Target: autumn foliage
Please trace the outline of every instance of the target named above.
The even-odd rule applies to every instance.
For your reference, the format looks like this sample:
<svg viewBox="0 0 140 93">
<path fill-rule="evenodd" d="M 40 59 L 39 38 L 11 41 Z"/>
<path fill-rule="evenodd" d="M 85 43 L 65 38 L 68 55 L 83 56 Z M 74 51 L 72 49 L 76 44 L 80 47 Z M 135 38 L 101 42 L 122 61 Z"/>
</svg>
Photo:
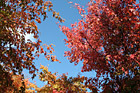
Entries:
<svg viewBox="0 0 140 93">
<path fill-rule="evenodd" d="M 82 19 L 77 22 L 73 23 L 75 24 L 71 24 L 71 28 L 69 28 L 65 26 L 60 27 L 63 32 L 67 37 L 68 38 L 64 40 L 67 45 L 71 50 L 66 52 L 64 56 L 68 56 L 68 59 L 75 64 L 77 64 L 81 61 L 83 61 L 83 65 L 82 72 L 91 71 L 95 70 L 96 72 L 96 77 L 92 78 L 91 78 L 85 83 L 87 84 L 91 84 L 92 88 L 95 87 L 98 89 L 102 89 L 104 93 L 120 92 L 121 93 L 131 92 L 135 93 L 139 91 L 140 87 L 140 5 L 138 0 L 92 0 L 88 3 L 87 14 L 84 9 L 81 8 L 79 4 L 75 4 L 75 5 L 79 11 L 79 13 L 82 17 Z"/>
<path fill-rule="evenodd" d="M 40 81 L 47 83 L 41 88 L 34 84 L 25 79 L 23 73 L 23 69 L 27 69 L 32 76 L 32 80 L 36 75 L 37 69 L 34 62 L 36 57 L 37 59 L 42 53 L 47 60 L 53 61 L 60 61 L 53 55 L 53 44 L 49 45 L 42 45 L 38 35 L 39 31 L 36 23 L 40 23 L 48 17 L 47 12 L 52 12 L 52 16 L 59 20 L 61 22 L 65 21 L 58 15 L 60 14 L 52 9 L 53 5 L 51 1 L 43 0 L 0 0 L 0 76 L 0 92 L 7 93 L 47 93 L 83 93 L 87 92 L 87 88 L 91 90 L 94 93 L 100 92 L 105 93 L 138 93 L 140 90 L 140 2 L 137 0 L 91 0 L 88 4 L 87 10 L 83 9 L 79 4 L 75 3 L 74 6 L 78 9 L 79 13 L 82 17 L 78 22 L 71 24 L 71 28 L 64 26 L 60 26 L 61 30 L 68 37 L 64 41 L 71 50 L 66 52 L 65 51 L 65 56 L 68 56 L 68 59 L 76 65 L 80 62 L 83 62 L 83 66 L 81 72 L 95 71 L 97 76 L 89 78 L 83 76 L 69 77 L 65 74 L 61 75 L 61 76 L 56 73 L 51 73 L 46 66 L 41 65 L 40 69 L 43 69 L 39 74 Z M 35 41 L 25 39 L 27 34 L 32 34 L 35 40 Z M 73 4 L 72 2 L 69 3 Z"/>
<path fill-rule="evenodd" d="M 85 88 L 87 88 L 84 84 L 84 82 L 87 78 L 83 76 L 82 77 L 78 75 L 77 77 L 69 77 L 65 74 L 61 75 L 59 75 L 56 73 L 50 73 L 52 72 L 48 71 L 48 67 L 43 67 L 45 66 L 41 65 L 40 69 L 42 69 L 42 72 L 40 72 L 39 77 L 41 81 L 46 83 L 43 87 L 39 88 L 36 84 L 30 83 L 31 82 L 26 83 L 26 92 L 28 93 L 32 92 L 36 93 L 34 92 L 41 93 L 68 93 L 66 92 L 71 93 L 75 93 L 79 92 L 82 93 L 86 93 L 87 89 Z"/>
<path fill-rule="evenodd" d="M 51 56 L 51 55 L 53 51 L 52 45 L 49 45 L 41 46 L 41 41 L 38 36 L 39 31 L 38 30 L 36 23 L 41 23 L 41 16 L 43 16 L 43 20 L 45 20 L 47 17 L 47 11 L 49 11 L 53 12 L 53 15 L 57 16 L 57 19 L 61 22 L 63 21 L 61 17 L 58 15 L 56 13 L 52 8 L 53 4 L 49 1 L 39 0 L 0 0 L 0 75 L 1 73 L 0 82 L 0 91 L 3 92 L 7 91 L 8 88 L 13 86 L 14 88 L 13 83 L 14 83 L 12 79 L 13 75 L 21 75 L 23 70 L 23 69 L 27 69 L 32 76 L 33 79 L 36 75 L 35 73 L 38 69 L 35 67 L 34 62 L 34 60 L 37 56 L 38 58 L 40 54 L 44 54 L 47 59 L 53 61 L 59 61 L 54 57 L 56 56 Z M 29 39 L 26 42 L 25 36 L 28 34 L 32 34 L 35 40 L 35 42 Z M 43 47 L 46 47 L 47 50 L 51 52 L 50 53 L 45 51 Z M 17 87 L 19 86 L 17 85 L 16 85 Z"/>
</svg>

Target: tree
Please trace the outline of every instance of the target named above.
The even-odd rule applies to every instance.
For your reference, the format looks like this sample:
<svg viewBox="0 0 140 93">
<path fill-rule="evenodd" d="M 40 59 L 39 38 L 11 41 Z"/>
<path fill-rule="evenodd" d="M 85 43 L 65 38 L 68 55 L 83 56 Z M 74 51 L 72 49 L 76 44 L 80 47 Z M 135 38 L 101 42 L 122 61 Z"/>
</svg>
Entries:
<svg viewBox="0 0 140 93">
<path fill-rule="evenodd" d="M 91 0 L 88 4 L 87 12 L 89 12 L 86 14 L 85 10 L 80 7 L 80 5 L 76 4 L 74 5 L 78 8 L 80 15 L 81 13 L 82 19 L 77 23 L 71 24 L 71 28 L 69 28 L 65 26 L 60 27 L 63 32 L 67 37 L 67 41 L 65 38 L 65 41 L 68 47 L 71 48 L 71 51 L 67 51 L 65 54 L 71 62 L 78 64 L 79 61 L 83 61 L 83 67 L 81 71 L 83 72 L 95 70 L 96 72 L 96 77 L 94 78 L 89 79 L 86 83 L 86 85 L 90 83 L 92 87 L 96 87 L 98 90 L 101 86 L 104 93 L 105 92 L 115 92 L 117 91 L 121 93 L 124 92 L 133 92 L 135 93 L 139 91 L 140 85 L 140 50 L 140 4 L 135 1 L 137 0 Z"/>
<path fill-rule="evenodd" d="M 61 22 L 65 21 L 59 16 L 59 13 L 55 12 L 52 8 L 53 4 L 49 1 L 39 0 L 0 0 L 0 75 L 1 73 L 0 82 L 0 91 L 3 92 L 9 91 L 9 89 L 14 88 L 14 91 L 18 91 L 17 89 L 15 90 L 13 83 L 14 83 L 13 79 L 12 79 L 14 75 L 21 75 L 24 68 L 25 69 L 29 70 L 29 73 L 32 74 L 32 78 L 33 78 L 37 75 L 36 74 L 35 72 L 39 69 L 37 69 L 34 64 L 34 60 L 37 56 L 38 58 L 40 54 L 44 54 L 45 56 L 48 60 L 51 59 L 51 61 L 58 61 L 55 57 L 48 54 L 47 53 L 41 45 L 41 41 L 38 36 L 39 31 L 38 30 L 36 23 L 41 23 L 41 15 L 43 16 L 43 20 L 45 20 L 47 17 L 47 13 L 45 12 L 49 11 L 53 12 L 53 16 L 59 20 Z M 36 40 L 36 42 L 31 41 L 29 38 L 26 42 L 25 39 L 26 34 L 33 34 L 33 36 Z M 50 52 L 51 55 L 53 50 L 52 45 L 46 45 L 47 48 Z M 24 91 L 23 87 L 21 90 L 22 91 Z"/>
<path fill-rule="evenodd" d="M 31 83 L 30 82 L 26 83 L 26 92 L 28 93 L 33 92 L 42 93 L 46 92 L 44 93 L 48 92 L 46 93 L 75 93 L 79 92 L 82 93 L 86 93 L 87 89 L 86 91 L 87 86 L 84 85 L 84 82 L 87 78 L 83 76 L 82 77 L 78 75 L 77 77 L 71 77 L 67 78 L 69 77 L 65 74 L 61 75 L 57 75 L 57 73 L 53 73 L 53 75 L 49 70 L 48 72 L 48 68 L 43 66 L 42 64 L 40 68 L 41 70 L 42 68 L 42 72 L 40 72 L 39 77 L 41 81 L 46 82 L 46 85 L 40 88 L 35 84 Z"/>
</svg>

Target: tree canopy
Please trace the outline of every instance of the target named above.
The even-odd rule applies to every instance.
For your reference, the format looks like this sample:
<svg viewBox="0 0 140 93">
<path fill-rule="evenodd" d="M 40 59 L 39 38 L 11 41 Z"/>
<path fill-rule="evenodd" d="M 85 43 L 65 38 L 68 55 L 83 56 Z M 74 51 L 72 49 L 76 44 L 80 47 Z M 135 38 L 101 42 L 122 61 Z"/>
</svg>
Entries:
<svg viewBox="0 0 140 93">
<path fill-rule="evenodd" d="M 72 50 L 65 52 L 65 57 L 66 55 L 72 64 L 74 62 L 76 66 L 79 62 L 83 62 L 83 66 L 80 72 L 86 72 L 95 71 L 97 75 L 90 78 L 83 76 L 77 75 L 77 77 L 70 77 L 64 73 L 60 76 L 56 73 L 51 73 L 48 68 L 42 65 L 41 65 L 40 69 L 43 71 L 38 72 L 40 81 L 47 83 L 41 88 L 36 85 L 37 84 L 30 83 L 28 79 L 25 79 L 24 74 L 22 73 L 24 69 L 28 70 L 31 75 L 33 80 L 36 75 L 38 69 L 35 65 L 35 58 L 38 58 L 42 53 L 47 60 L 53 61 L 59 61 L 53 54 L 54 49 L 52 44 L 50 45 L 42 44 L 42 42 L 39 38 L 39 32 L 38 28 L 37 23 L 40 23 L 48 17 L 47 12 L 52 12 L 52 16 L 59 20 L 60 22 L 64 22 L 64 19 L 52 8 L 53 6 L 52 2 L 48 0 L 1 0 L 0 3 L 0 76 L 0 92 L 9 93 L 33 93 L 35 92 L 40 93 L 44 92 L 51 93 L 86 93 L 88 88 L 94 93 L 100 92 L 105 93 L 120 92 L 118 93 L 127 92 L 132 92 L 136 93 L 140 91 L 140 2 L 136 0 L 92 0 L 88 3 L 88 7 L 89 8 L 85 9 L 76 3 L 68 2 L 72 4 L 78 9 L 79 13 L 82 17 L 78 22 L 71 24 L 71 28 L 64 26 L 58 25 L 62 31 L 66 36 L 65 43 Z M 25 38 L 27 34 L 32 34 L 36 40 L 34 42 L 30 39 L 26 40 Z"/>
<path fill-rule="evenodd" d="M 49 11 L 53 12 L 53 16 L 57 18 L 60 22 L 61 22 L 65 21 L 58 15 L 60 14 L 56 12 L 52 9 L 53 3 L 52 5 L 51 1 L 37 0 L 1 0 L 0 3 L 0 75 L 1 73 L 0 82 L 0 92 L 5 91 L 9 88 L 7 87 L 12 87 L 12 82 L 13 82 L 11 74 L 12 75 L 21 75 L 24 68 L 25 69 L 29 70 L 29 73 L 32 74 L 32 78 L 36 77 L 36 73 L 35 73 L 38 69 L 35 67 L 34 60 L 37 56 L 38 58 L 40 54 L 44 54 L 45 56 L 48 60 L 51 59 L 51 61 L 59 61 L 54 57 L 56 56 L 51 56 L 53 50 L 52 45 L 45 45 L 50 52 L 50 54 L 49 54 L 45 51 L 44 50 L 42 45 L 41 47 L 41 41 L 38 36 L 39 31 L 37 26 L 36 23 L 41 23 L 41 16 L 43 16 L 43 20 L 45 20 L 47 17 L 47 11 Z M 33 36 L 36 40 L 36 42 L 31 41 L 29 38 L 26 42 L 25 37 L 28 34 L 32 34 Z"/>
<path fill-rule="evenodd" d="M 83 16 L 81 20 L 80 21 L 73 24 L 71 24 L 71 28 L 69 28 L 65 26 L 60 27 L 63 32 L 67 37 L 65 41 L 67 45 L 71 50 L 66 52 L 64 56 L 68 56 L 68 59 L 76 64 L 77 64 L 81 61 L 83 61 L 83 65 L 82 72 L 91 71 L 95 70 L 97 74 L 95 78 L 91 78 L 88 82 L 85 83 L 90 83 L 95 87 L 99 89 L 100 89 L 101 86 L 103 90 L 103 92 L 115 92 L 117 91 L 121 93 L 122 92 L 138 92 L 138 91 L 140 87 L 140 55 L 140 7 L 139 2 L 135 0 L 91 0 L 88 4 L 87 13 L 77 4 L 75 5 L 79 11 L 80 15 Z"/>
<path fill-rule="evenodd" d="M 42 72 L 40 72 L 39 77 L 41 81 L 46 82 L 46 85 L 40 88 L 36 85 L 32 83 L 25 84 L 27 85 L 26 92 L 31 92 L 31 91 L 39 93 L 45 93 L 43 92 L 52 93 L 68 93 L 66 92 L 70 93 L 75 92 L 73 93 L 77 92 L 84 93 L 87 91 L 85 84 L 84 86 L 84 82 L 87 78 L 83 76 L 82 77 L 78 75 L 77 77 L 69 77 L 65 74 L 61 75 L 57 75 L 57 73 L 53 73 L 53 75 L 49 70 L 48 72 L 48 68 L 43 66 L 42 64 L 40 68 L 41 70 L 42 68 Z M 34 88 L 34 90 L 31 89 Z"/>
</svg>

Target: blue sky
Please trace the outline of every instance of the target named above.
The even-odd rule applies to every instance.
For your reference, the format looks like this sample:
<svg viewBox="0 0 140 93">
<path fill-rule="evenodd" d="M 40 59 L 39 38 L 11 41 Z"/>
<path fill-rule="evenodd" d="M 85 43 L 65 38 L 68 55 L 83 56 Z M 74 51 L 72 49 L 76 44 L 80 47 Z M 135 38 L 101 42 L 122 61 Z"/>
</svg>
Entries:
<svg viewBox="0 0 140 93">
<path fill-rule="evenodd" d="M 63 73 L 67 73 L 68 71 L 68 76 L 76 76 L 80 73 L 81 76 L 84 76 L 82 75 L 89 77 L 95 76 L 95 73 L 93 72 L 88 72 L 82 73 L 81 70 L 82 66 L 82 62 L 81 62 L 76 66 L 75 67 L 74 63 L 70 63 L 66 56 L 65 58 L 64 55 L 64 51 L 66 51 L 70 49 L 65 46 L 65 43 L 63 39 L 66 39 L 66 37 L 60 30 L 56 22 L 58 22 L 58 20 L 52 17 L 52 13 L 50 12 L 48 12 L 48 18 L 40 24 L 37 24 L 38 28 L 40 31 L 39 35 L 41 40 L 42 40 L 42 44 L 48 44 L 46 45 L 53 44 L 56 46 L 54 47 L 53 47 L 55 51 L 54 54 L 61 62 L 62 63 L 55 62 L 51 62 L 45 59 L 45 57 L 43 55 L 36 59 L 35 64 L 37 67 L 38 69 L 40 66 L 40 64 L 47 66 L 52 73 L 56 72 L 60 75 Z M 70 4 L 69 4 L 67 0 L 51 0 L 53 4 L 53 9 L 57 12 L 59 12 L 60 16 L 64 18 L 65 20 L 65 22 L 63 23 L 60 24 L 65 26 L 70 27 L 71 23 L 78 21 L 81 17 L 79 14 L 77 9 L 75 8 Z M 74 3 L 77 3 L 86 7 L 87 3 L 91 0 L 70 0 Z M 36 81 L 36 83 L 39 87 L 44 85 L 43 83 L 39 81 L 38 77 L 37 77 L 32 81 Z M 27 79 L 30 75 L 29 74 L 25 73 Z M 31 38 L 33 38 L 29 35 L 26 37 Z"/>
<path fill-rule="evenodd" d="M 69 62 L 69 60 L 67 60 L 67 57 L 64 57 L 64 51 L 66 51 L 70 49 L 65 46 L 65 43 L 63 39 L 66 39 L 66 37 L 60 30 L 56 22 L 58 22 L 58 20 L 52 17 L 52 13 L 50 12 L 48 12 L 48 18 L 40 24 L 37 24 L 37 25 L 40 30 L 40 31 L 39 35 L 41 40 L 42 40 L 42 44 L 53 44 L 55 45 L 54 50 L 55 50 L 54 55 L 56 55 L 59 60 L 61 61 L 61 63 L 55 62 L 51 62 L 47 60 L 46 60 L 44 56 L 40 56 L 40 58 L 36 59 L 35 64 L 37 67 L 38 69 L 40 66 L 40 64 L 47 66 L 52 73 L 56 72 L 60 75 L 63 73 L 67 73 L 68 71 L 68 76 L 77 76 L 77 74 L 83 75 L 89 77 L 93 77 L 95 76 L 95 72 L 88 72 L 82 73 L 81 70 L 82 66 L 82 62 L 80 62 L 76 67 L 74 64 Z M 65 20 L 65 22 L 60 24 L 68 27 L 70 27 L 71 23 L 78 21 L 81 17 L 79 14 L 77 9 L 72 6 L 72 5 L 68 3 L 68 0 L 51 0 L 53 4 L 53 9 L 57 12 L 59 12 L 60 16 L 64 18 Z M 70 0 L 74 3 L 77 3 L 86 7 L 87 3 L 91 0 Z M 44 85 L 44 83 L 39 81 L 38 77 L 37 77 L 32 81 L 36 81 L 36 83 L 39 87 Z M 29 76 L 30 75 L 25 72 L 25 74 L 27 77 L 28 78 Z M 26 36 L 29 38 L 32 38 L 31 35 Z M 138 0 L 137 1 L 138 3 Z"/>
</svg>

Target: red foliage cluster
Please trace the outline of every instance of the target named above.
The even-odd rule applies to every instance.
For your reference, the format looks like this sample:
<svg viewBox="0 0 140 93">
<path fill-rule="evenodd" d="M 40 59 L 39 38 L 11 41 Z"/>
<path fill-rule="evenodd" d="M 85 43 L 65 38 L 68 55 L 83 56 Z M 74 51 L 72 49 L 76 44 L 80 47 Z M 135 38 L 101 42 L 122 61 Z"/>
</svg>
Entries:
<svg viewBox="0 0 140 93">
<path fill-rule="evenodd" d="M 15 75 L 21 75 L 24 68 L 25 69 L 29 70 L 29 73 L 33 75 L 32 78 L 33 78 L 37 75 L 34 73 L 38 70 L 37 69 L 34 64 L 34 60 L 37 56 L 38 58 L 41 52 L 42 55 L 42 53 L 46 56 L 50 57 L 47 52 L 44 51 L 43 47 L 41 47 L 41 41 L 38 37 L 38 29 L 36 23 L 41 23 L 41 15 L 42 15 L 44 20 L 46 19 L 47 15 L 46 11 L 51 11 L 56 13 L 52 8 L 53 4 L 49 1 L 39 0 L 0 0 L 0 72 L 1 76 L 0 85 L 1 90 L 3 86 L 7 87 L 12 86 L 12 81 L 9 79 L 12 77 L 10 73 L 12 72 L 14 76 Z M 26 34 L 32 34 L 36 42 L 31 41 L 29 38 L 26 42 Z M 53 61 L 58 61 L 54 56 L 50 59 Z M 61 17 L 59 16 L 60 15 L 54 14 L 58 16 L 58 20 L 63 21 Z M 52 45 L 49 45 L 50 49 L 49 49 L 51 52 L 52 54 Z M 7 85 L 5 86 L 4 82 L 7 82 Z M 2 89 L 1 92 L 6 90 Z"/>
<path fill-rule="evenodd" d="M 87 12 L 87 16 L 84 12 L 83 13 L 81 8 L 77 7 L 79 10 L 81 15 L 84 15 L 82 19 L 77 23 L 71 24 L 71 28 L 66 27 L 64 26 L 60 28 L 67 37 L 67 41 L 65 38 L 65 41 L 68 47 L 71 48 L 71 51 L 67 51 L 64 56 L 69 56 L 68 59 L 76 64 L 78 64 L 79 61 L 83 61 L 83 65 L 82 72 L 95 70 L 97 73 L 96 78 L 89 80 L 94 84 L 91 84 L 99 87 L 103 87 L 104 90 L 117 91 L 124 92 L 133 91 L 133 90 L 137 91 L 140 86 L 140 76 L 139 78 L 140 72 L 140 4 L 135 2 L 137 1 L 135 0 L 91 0 L 88 5 Z M 102 81 L 98 77 L 103 77 Z M 137 81 L 134 80 L 135 78 Z M 132 79 L 133 81 L 131 82 Z"/>
</svg>

